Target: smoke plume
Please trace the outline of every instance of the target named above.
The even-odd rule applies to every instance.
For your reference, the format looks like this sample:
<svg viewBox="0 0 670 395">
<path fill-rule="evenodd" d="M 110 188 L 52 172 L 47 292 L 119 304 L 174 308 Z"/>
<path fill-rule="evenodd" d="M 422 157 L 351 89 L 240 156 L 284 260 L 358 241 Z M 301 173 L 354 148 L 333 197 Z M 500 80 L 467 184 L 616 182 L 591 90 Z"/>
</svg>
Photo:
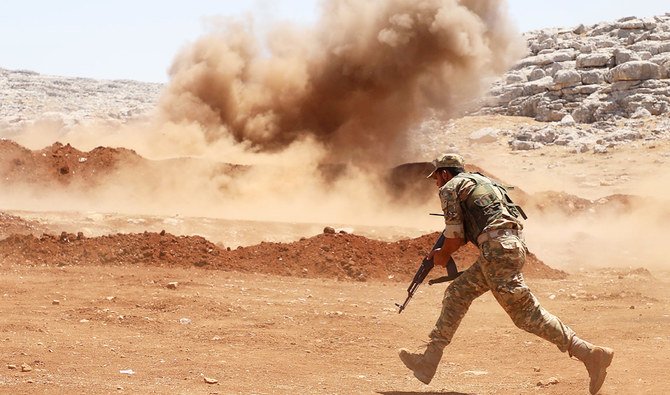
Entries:
<svg viewBox="0 0 670 395">
<path fill-rule="evenodd" d="M 12 138 L 35 150 L 58 141 L 86 150 L 101 146 L 126 147 L 155 162 L 147 165 L 121 164 L 111 178 L 98 180 L 98 186 L 56 190 L 51 186 L 12 190 L 12 196 L 2 196 L 5 207 L 192 216 L 286 222 L 301 222 L 414 227 L 432 230 L 439 221 L 425 214 L 440 201 L 407 204 L 389 195 L 384 171 L 369 171 L 374 164 L 385 170 L 406 160 L 419 161 L 427 157 L 401 158 L 400 150 L 415 144 L 409 131 L 428 114 L 453 115 L 478 94 L 492 76 L 503 72 L 520 54 L 524 45 L 507 18 L 504 2 L 481 0 L 328 0 L 322 3 L 321 18 L 312 28 L 287 24 L 258 28 L 252 20 L 213 19 L 207 34 L 181 50 L 170 69 L 171 79 L 152 118 L 118 125 L 84 123 L 72 126 L 50 122 L 36 123 Z M 222 163 L 245 165 L 243 171 L 227 173 Z M 257 31 L 269 32 L 263 38 Z"/>
<path fill-rule="evenodd" d="M 213 25 L 209 33 L 186 48 L 178 55 L 170 71 L 171 81 L 160 103 L 162 116 L 172 124 L 199 124 L 208 143 L 231 139 L 248 145 L 257 151 L 274 152 L 306 138 L 313 139 L 326 147 L 329 161 L 379 162 L 380 153 L 390 162 L 396 148 L 407 142 L 407 130 L 431 109 L 447 116 L 452 115 L 480 93 L 488 77 L 504 72 L 523 52 L 523 44 L 507 19 L 505 2 L 481 0 L 328 0 L 323 3 L 321 18 L 314 29 L 286 25 L 273 28 L 265 41 L 259 40 L 252 21 L 226 21 Z"/>
</svg>

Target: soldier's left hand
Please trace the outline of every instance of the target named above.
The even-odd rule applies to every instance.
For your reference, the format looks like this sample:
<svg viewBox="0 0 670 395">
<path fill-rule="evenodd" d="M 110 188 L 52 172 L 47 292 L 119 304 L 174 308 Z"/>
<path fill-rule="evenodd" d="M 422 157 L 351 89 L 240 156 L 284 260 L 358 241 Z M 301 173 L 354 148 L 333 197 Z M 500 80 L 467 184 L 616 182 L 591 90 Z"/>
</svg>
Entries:
<svg viewBox="0 0 670 395">
<path fill-rule="evenodd" d="M 439 266 L 446 267 L 447 262 L 449 257 L 442 248 L 438 248 L 434 250 L 432 250 L 430 255 L 432 255 L 434 262 L 435 266 Z"/>
</svg>

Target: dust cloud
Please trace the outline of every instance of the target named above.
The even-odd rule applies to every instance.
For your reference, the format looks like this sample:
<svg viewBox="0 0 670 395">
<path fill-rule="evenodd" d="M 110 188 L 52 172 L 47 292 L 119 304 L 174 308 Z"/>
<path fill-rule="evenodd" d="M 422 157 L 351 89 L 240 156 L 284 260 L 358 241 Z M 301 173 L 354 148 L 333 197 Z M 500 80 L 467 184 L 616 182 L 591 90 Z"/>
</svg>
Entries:
<svg viewBox="0 0 670 395">
<path fill-rule="evenodd" d="M 397 164 L 399 150 L 412 136 L 407 132 L 431 110 L 436 110 L 443 116 L 453 116 L 479 95 L 490 78 L 503 72 L 524 52 L 524 44 L 507 19 L 505 3 L 476 0 L 380 0 L 374 1 L 332 0 L 323 3 L 321 19 L 313 29 L 286 25 L 274 27 L 264 45 L 260 44 L 251 21 L 229 21 L 211 27 L 211 32 L 179 53 L 170 71 L 171 81 L 160 103 L 160 116 L 169 122 L 179 125 L 199 125 L 208 144 L 231 138 L 259 151 L 280 151 L 294 142 L 309 138 L 326 147 L 325 162 L 383 165 Z"/>
<path fill-rule="evenodd" d="M 552 267 L 573 271 L 598 267 L 609 267 L 634 269 L 641 267 L 654 270 L 670 270 L 670 265 L 664 240 L 670 215 L 670 201 L 664 196 L 647 195 L 646 197 L 632 197 L 633 205 L 617 204 L 618 196 L 611 196 L 597 199 L 602 206 L 582 213 L 565 214 L 555 211 L 530 218 L 526 227 L 526 235 L 529 247 L 542 259 L 551 263 Z M 645 196 L 641 190 L 641 196 Z"/>
<path fill-rule="evenodd" d="M 147 120 L 122 124 L 89 123 L 63 129 L 54 124 L 38 123 L 22 132 L 15 140 L 30 148 L 41 148 L 57 140 L 87 151 L 97 146 L 126 147 L 157 163 L 142 167 L 121 166 L 109 181 L 62 196 L 53 190 L 25 193 L 13 200 L 19 205 L 38 204 L 62 208 L 69 204 L 81 210 L 136 212 L 298 222 L 321 222 L 434 227 L 436 221 L 425 214 L 431 209 L 425 205 L 407 205 L 390 196 L 384 182 L 385 170 L 402 162 L 401 152 L 412 140 L 411 129 L 429 113 L 449 117 L 464 109 L 486 86 L 490 78 L 505 71 L 524 52 L 524 43 L 506 17 L 506 3 L 477 0 L 377 0 L 373 1 L 331 0 L 322 2 L 321 19 L 312 27 L 281 24 L 256 30 L 253 19 L 211 19 L 208 33 L 179 52 L 170 70 L 170 79 L 155 113 Z M 245 165 L 244 171 L 231 173 L 221 170 L 223 164 Z M 323 170 L 337 168 L 336 177 Z M 268 31 L 265 40 L 256 31 Z M 432 158 L 410 158 L 414 161 Z"/>
<path fill-rule="evenodd" d="M 512 194 L 524 192 L 531 195 L 526 203 L 520 194 L 514 197 L 527 211 L 529 218 L 525 223 L 525 236 L 530 250 L 552 267 L 574 272 L 582 268 L 587 270 L 598 267 L 635 268 L 641 267 L 660 270 L 670 270 L 670 263 L 663 239 L 667 231 L 667 224 L 670 219 L 670 199 L 664 191 L 664 185 L 670 185 L 670 175 L 659 172 L 658 161 L 637 159 L 646 155 L 636 147 L 615 149 L 610 157 L 577 155 L 553 151 L 544 151 L 526 158 L 502 152 L 487 156 L 479 151 L 476 164 L 491 172 L 507 185 L 513 185 L 517 188 Z M 545 207 L 541 212 L 533 208 L 538 202 Z M 470 156 L 477 147 L 471 147 Z"/>
</svg>

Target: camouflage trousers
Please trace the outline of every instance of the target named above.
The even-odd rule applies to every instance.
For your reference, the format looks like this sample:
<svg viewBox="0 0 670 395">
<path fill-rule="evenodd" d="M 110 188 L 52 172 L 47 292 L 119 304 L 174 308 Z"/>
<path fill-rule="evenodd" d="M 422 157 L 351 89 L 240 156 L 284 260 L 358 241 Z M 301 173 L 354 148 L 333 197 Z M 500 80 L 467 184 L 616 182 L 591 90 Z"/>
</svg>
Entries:
<svg viewBox="0 0 670 395">
<path fill-rule="evenodd" d="M 490 290 L 517 327 L 534 334 L 554 344 L 563 352 L 567 351 L 575 332 L 543 308 L 525 283 L 521 272 L 526 256 L 526 248 L 523 242 L 515 236 L 505 236 L 484 242 L 480 247 L 480 255 L 477 261 L 447 287 L 444 296 L 441 314 L 430 336 L 432 342 L 443 348 L 451 342 L 452 338 L 473 300 Z"/>
</svg>

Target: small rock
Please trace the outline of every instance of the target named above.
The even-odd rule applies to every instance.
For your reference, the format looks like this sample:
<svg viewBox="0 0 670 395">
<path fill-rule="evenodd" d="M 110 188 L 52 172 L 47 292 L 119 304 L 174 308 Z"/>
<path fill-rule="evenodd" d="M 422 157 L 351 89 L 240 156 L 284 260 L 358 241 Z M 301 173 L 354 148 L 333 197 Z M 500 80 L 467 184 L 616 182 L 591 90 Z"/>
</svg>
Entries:
<svg viewBox="0 0 670 395">
<path fill-rule="evenodd" d="M 87 319 L 82 319 L 78 322 L 83 323 L 87 323 L 90 321 Z"/>
<path fill-rule="evenodd" d="M 468 371 L 464 371 L 460 374 L 466 375 L 479 376 L 483 375 L 487 375 L 488 373 L 487 371 L 479 370 L 470 370 Z"/>
<path fill-rule="evenodd" d="M 166 287 L 169 289 L 174 290 L 176 290 L 178 285 L 178 282 L 169 282 Z"/>
<path fill-rule="evenodd" d="M 536 142 L 530 141 L 514 140 L 509 142 L 510 147 L 511 145 L 512 150 L 518 151 L 525 150 L 533 150 L 538 149 L 543 147 L 543 144 Z"/>
<path fill-rule="evenodd" d="M 470 141 L 478 143 L 491 143 L 497 141 L 499 134 L 499 130 L 492 128 L 489 127 L 481 129 L 471 133 L 468 137 Z"/>
<path fill-rule="evenodd" d="M 24 363 L 24 364 L 21 365 L 21 371 L 24 372 L 29 372 L 33 370 L 33 368 L 29 365 Z"/>
<path fill-rule="evenodd" d="M 7 368 L 11 370 L 13 370 L 17 369 L 17 366 L 13 364 L 9 364 L 8 366 L 7 364 Z"/>
<path fill-rule="evenodd" d="M 559 122 L 560 125 L 565 126 L 573 126 L 577 124 L 572 116 L 573 115 L 568 114 L 569 115 L 565 115 Z"/>
<path fill-rule="evenodd" d="M 541 368 L 539 367 L 533 367 L 533 371 L 536 372 L 540 372 L 541 370 Z"/>
<path fill-rule="evenodd" d="M 648 118 L 652 116 L 651 112 L 649 112 L 646 108 L 642 107 L 639 107 L 630 117 L 633 119 L 637 119 Z"/>
<path fill-rule="evenodd" d="M 329 226 L 328 226 L 324 228 L 323 233 L 326 234 L 335 234 L 336 232 L 334 228 Z"/>
<path fill-rule="evenodd" d="M 210 384 L 217 384 L 218 382 L 219 381 L 213 378 L 205 377 L 204 378 L 205 383 Z"/>
<path fill-rule="evenodd" d="M 131 369 L 124 369 L 119 371 L 120 374 L 131 375 L 135 374 L 135 372 Z"/>
<path fill-rule="evenodd" d="M 192 320 L 188 318 L 182 318 L 179 320 L 180 324 L 185 325 L 191 324 L 192 322 Z"/>
<path fill-rule="evenodd" d="M 545 380 L 542 380 L 537 383 L 537 386 L 542 387 L 546 387 L 552 385 L 558 384 L 559 382 L 559 380 L 555 377 L 551 377 Z"/>
<path fill-rule="evenodd" d="M 603 145 L 598 144 L 596 145 L 595 145 L 593 149 L 593 153 L 598 154 L 606 154 L 608 151 L 607 147 Z"/>
<path fill-rule="evenodd" d="M 60 305 L 60 300 L 53 300 L 52 303 L 52 305 Z"/>
<path fill-rule="evenodd" d="M 326 313 L 329 316 L 343 316 L 344 314 L 344 312 L 340 311 L 334 311 Z"/>
<path fill-rule="evenodd" d="M 634 307 L 636 306 L 632 305 L 628 308 L 632 310 L 636 308 Z"/>
</svg>

